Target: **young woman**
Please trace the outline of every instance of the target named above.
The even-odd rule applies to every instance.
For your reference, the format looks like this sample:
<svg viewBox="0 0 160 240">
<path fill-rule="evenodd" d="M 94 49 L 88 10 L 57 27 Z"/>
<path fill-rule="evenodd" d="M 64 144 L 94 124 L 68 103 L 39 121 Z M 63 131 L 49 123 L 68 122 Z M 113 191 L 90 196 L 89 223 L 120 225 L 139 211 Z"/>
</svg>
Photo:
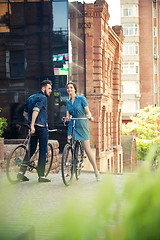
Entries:
<svg viewBox="0 0 160 240">
<path fill-rule="evenodd" d="M 83 118 L 87 117 L 88 119 L 92 121 L 94 120 L 90 113 L 86 98 L 77 94 L 77 88 L 75 83 L 71 82 L 66 85 L 67 90 L 67 94 L 68 92 L 70 98 L 67 102 L 67 109 L 66 116 L 68 119 L 71 115 L 74 118 Z M 96 165 L 95 159 L 90 147 L 89 136 L 88 121 L 87 119 L 85 120 L 76 120 L 75 129 L 75 140 L 80 140 L 82 143 L 89 160 L 93 167 L 95 173 L 96 179 L 98 182 L 100 179 L 100 175 Z M 70 120 L 68 127 L 68 142 L 71 138 L 72 127 L 72 123 Z"/>
</svg>

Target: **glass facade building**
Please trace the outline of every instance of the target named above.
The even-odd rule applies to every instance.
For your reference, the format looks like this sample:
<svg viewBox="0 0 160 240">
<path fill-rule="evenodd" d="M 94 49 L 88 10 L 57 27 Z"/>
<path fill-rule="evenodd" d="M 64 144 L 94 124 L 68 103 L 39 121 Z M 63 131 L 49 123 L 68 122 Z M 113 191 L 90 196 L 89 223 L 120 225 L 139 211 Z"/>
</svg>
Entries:
<svg viewBox="0 0 160 240">
<path fill-rule="evenodd" d="M 66 101 L 68 97 L 65 88 L 65 86 L 68 80 L 69 72 L 68 36 L 68 1 L 64 0 L 38 0 L 0 0 L 0 84 L 0 106 L 2 109 L 1 115 L 7 118 L 8 122 L 8 128 L 4 135 L 5 138 L 18 138 L 23 137 L 25 133 L 17 124 L 19 122 L 24 122 L 23 113 L 24 104 L 27 98 L 38 91 L 40 86 L 40 82 L 45 79 L 50 79 L 53 84 L 53 93 L 48 100 L 48 120 L 50 128 L 57 128 L 61 123 L 61 117 L 65 115 L 66 107 Z"/>
</svg>

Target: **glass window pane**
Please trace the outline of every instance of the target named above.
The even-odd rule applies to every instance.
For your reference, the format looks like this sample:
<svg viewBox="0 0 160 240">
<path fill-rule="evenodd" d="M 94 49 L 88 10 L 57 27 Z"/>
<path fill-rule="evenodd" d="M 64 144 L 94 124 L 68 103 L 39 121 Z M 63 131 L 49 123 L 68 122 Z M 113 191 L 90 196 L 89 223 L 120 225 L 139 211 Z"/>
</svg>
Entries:
<svg viewBox="0 0 160 240">
<path fill-rule="evenodd" d="M 67 2 L 53 2 L 53 13 L 54 19 L 53 24 L 53 28 L 54 32 L 56 30 L 62 29 L 63 30 L 67 30 L 68 26 L 68 7 Z"/>
<path fill-rule="evenodd" d="M 25 72 L 24 65 L 24 51 L 10 51 L 10 73 L 11 77 L 23 77 Z"/>
</svg>

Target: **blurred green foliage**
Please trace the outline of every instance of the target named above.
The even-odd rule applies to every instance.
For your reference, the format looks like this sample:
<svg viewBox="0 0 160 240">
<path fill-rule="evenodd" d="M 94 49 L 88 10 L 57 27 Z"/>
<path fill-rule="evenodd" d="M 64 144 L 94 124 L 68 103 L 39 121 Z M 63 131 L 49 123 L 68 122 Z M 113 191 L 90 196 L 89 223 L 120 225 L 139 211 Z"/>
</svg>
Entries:
<svg viewBox="0 0 160 240">
<path fill-rule="evenodd" d="M 138 160 L 144 160 L 146 156 L 148 151 L 153 144 L 157 144 L 157 146 L 160 146 L 160 107 L 153 107 L 149 105 L 149 106 L 143 109 L 140 109 L 136 116 L 135 117 L 131 117 L 132 122 L 128 122 L 127 124 L 122 124 L 122 135 L 135 135 L 137 138 L 137 148 Z M 160 147 L 158 147 L 157 152 L 160 152 Z"/>
<path fill-rule="evenodd" d="M 8 128 L 7 127 L 7 119 L 3 117 L 0 117 L 0 136 L 1 138 L 4 131 L 4 129 Z M 1 113 L 1 109 L 0 107 L 0 111 Z"/>
</svg>

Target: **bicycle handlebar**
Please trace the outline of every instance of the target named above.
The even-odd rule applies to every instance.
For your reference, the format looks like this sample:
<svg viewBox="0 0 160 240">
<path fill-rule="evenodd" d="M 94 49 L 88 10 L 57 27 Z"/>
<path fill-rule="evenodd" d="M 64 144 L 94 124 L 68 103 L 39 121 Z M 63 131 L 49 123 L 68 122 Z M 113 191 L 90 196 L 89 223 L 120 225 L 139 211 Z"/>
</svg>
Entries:
<svg viewBox="0 0 160 240">
<path fill-rule="evenodd" d="M 53 132 L 58 131 L 58 129 L 48 129 L 48 132 Z"/>
<path fill-rule="evenodd" d="M 19 122 L 15 124 L 20 125 L 28 128 L 29 131 L 31 129 L 29 124 L 20 122 Z M 54 129 L 48 129 L 48 132 L 53 132 L 60 131 L 62 130 Z"/>
<path fill-rule="evenodd" d="M 71 121 L 69 120 L 86 120 L 88 118 L 74 118 L 71 116 L 70 118 L 64 117 L 62 118 L 63 122 L 65 120 Z"/>
</svg>

